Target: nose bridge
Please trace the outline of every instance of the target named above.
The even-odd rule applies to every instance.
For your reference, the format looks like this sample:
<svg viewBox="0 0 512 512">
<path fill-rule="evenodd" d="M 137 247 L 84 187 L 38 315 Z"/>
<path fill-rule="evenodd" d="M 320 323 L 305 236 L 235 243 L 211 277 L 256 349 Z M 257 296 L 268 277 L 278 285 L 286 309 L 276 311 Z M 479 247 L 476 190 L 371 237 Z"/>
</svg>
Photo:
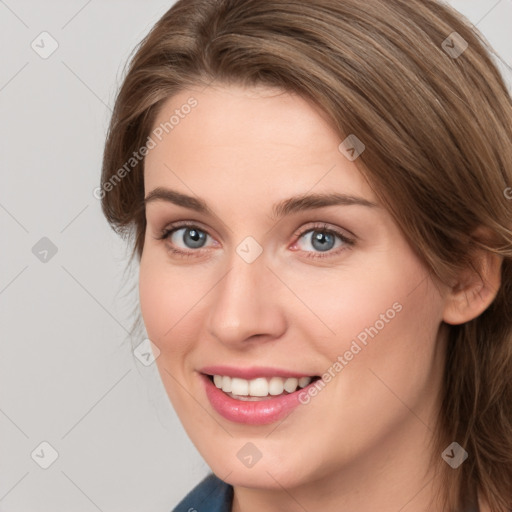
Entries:
<svg viewBox="0 0 512 512">
<path fill-rule="evenodd" d="M 281 309 L 278 303 L 279 299 L 277 294 L 272 291 L 275 287 L 270 280 L 276 279 L 266 266 L 266 260 L 262 253 L 254 259 L 247 257 L 251 250 L 244 252 L 247 246 L 241 243 L 233 253 L 229 261 L 229 267 L 227 273 L 214 289 L 213 298 L 213 304 L 210 310 L 208 325 L 209 332 L 221 342 L 231 344 L 237 344 L 255 335 L 278 336 L 280 330 L 284 328 L 284 320 Z"/>
</svg>

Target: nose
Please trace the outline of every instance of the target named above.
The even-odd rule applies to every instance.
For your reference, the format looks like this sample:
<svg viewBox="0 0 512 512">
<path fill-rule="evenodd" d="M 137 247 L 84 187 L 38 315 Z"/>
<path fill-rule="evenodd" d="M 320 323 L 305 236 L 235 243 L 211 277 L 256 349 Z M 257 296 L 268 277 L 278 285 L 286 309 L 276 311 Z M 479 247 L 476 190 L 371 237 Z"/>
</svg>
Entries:
<svg viewBox="0 0 512 512">
<path fill-rule="evenodd" d="M 234 251 L 226 274 L 215 287 L 211 295 L 211 305 L 207 322 L 208 332 L 221 343 L 235 349 L 245 349 L 257 342 L 269 341 L 280 337 L 285 331 L 287 326 L 285 313 L 283 307 L 286 300 L 284 286 L 275 275 L 267 266 L 266 260 L 262 253 L 254 262 L 248 263 Z"/>
</svg>

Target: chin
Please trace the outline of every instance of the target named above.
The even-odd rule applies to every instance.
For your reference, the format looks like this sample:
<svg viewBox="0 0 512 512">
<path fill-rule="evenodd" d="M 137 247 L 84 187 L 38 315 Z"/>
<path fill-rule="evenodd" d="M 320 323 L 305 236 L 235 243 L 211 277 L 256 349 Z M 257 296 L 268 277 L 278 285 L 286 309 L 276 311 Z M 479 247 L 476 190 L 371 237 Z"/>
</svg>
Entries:
<svg viewBox="0 0 512 512">
<path fill-rule="evenodd" d="M 311 464 L 307 464 L 302 472 L 297 469 L 304 465 L 308 457 L 295 451 L 296 458 L 290 458 L 283 449 L 283 453 L 262 454 L 260 459 L 247 466 L 238 458 L 237 453 L 251 442 L 239 440 L 232 444 L 236 445 L 236 449 L 224 451 L 218 454 L 209 454 L 203 457 L 213 472 L 221 479 L 233 486 L 273 490 L 282 490 L 282 488 L 293 488 L 303 485 L 309 481 L 312 469 Z M 243 455 L 239 456 L 243 461 Z"/>
</svg>

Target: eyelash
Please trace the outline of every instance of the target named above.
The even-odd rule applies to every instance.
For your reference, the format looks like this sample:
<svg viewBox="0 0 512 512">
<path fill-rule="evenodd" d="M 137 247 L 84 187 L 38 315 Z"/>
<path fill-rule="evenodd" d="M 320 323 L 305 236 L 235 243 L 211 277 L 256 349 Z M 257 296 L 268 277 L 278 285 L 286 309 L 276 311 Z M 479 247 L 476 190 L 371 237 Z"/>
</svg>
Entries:
<svg viewBox="0 0 512 512">
<path fill-rule="evenodd" d="M 355 241 L 336 229 L 330 227 L 324 223 L 319 223 L 302 230 L 296 231 L 293 236 L 299 240 L 307 233 L 313 231 L 317 231 L 337 236 L 347 247 L 342 247 L 335 250 L 326 251 L 324 254 L 320 253 L 316 253 L 312 256 L 309 251 L 302 251 L 307 253 L 309 258 L 315 259 L 322 258 L 333 257 L 337 255 L 341 252 L 355 245 Z M 166 240 L 176 231 L 183 228 L 193 228 L 206 234 L 211 237 L 210 234 L 195 223 L 183 221 L 183 222 L 172 224 L 162 230 L 161 234 L 155 238 L 161 241 Z M 168 251 L 178 256 L 186 258 L 198 256 L 202 252 L 202 248 L 188 251 L 184 251 L 173 247 L 169 247 Z"/>
</svg>

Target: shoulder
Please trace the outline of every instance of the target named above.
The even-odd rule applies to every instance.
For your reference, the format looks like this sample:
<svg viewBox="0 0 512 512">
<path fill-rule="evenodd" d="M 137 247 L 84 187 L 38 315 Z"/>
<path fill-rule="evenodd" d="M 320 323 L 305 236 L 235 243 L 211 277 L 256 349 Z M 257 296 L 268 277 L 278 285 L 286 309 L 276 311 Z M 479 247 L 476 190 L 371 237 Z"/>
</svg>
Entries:
<svg viewBox="0 0 512 512">
<path fill-rule="evenodd" d="M 221 480 L 212 473 L 204 478 L 196 487 L 192 489 L 178 505 L 174 508 L 173 512 L 206 512 L 231 512 L 233 497 L 233 487 Z"/>
</svg>

